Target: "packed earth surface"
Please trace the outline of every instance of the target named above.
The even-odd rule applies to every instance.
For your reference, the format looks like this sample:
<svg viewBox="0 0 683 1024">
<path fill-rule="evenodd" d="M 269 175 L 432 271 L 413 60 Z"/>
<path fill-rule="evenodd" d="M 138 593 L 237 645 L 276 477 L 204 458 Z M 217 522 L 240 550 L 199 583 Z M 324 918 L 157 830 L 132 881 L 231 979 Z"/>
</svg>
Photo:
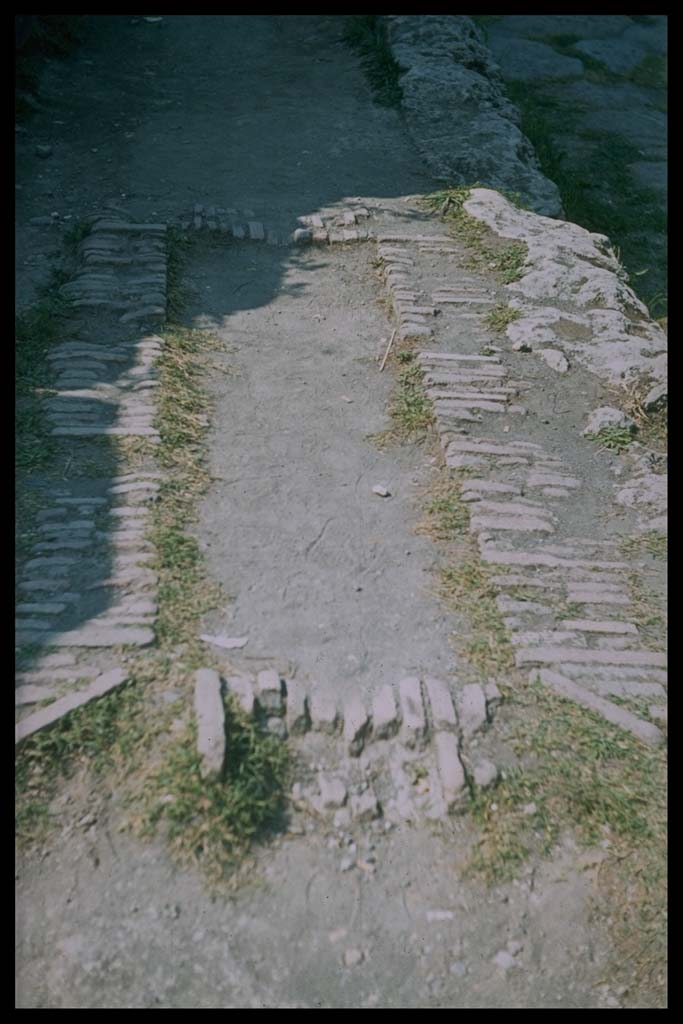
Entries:
<svg viewBox="0 0 683 1024">
<path fill-rule="evenodd" d="M 572 46 L 622 76 L 664 51 L 663 25 L 615 17 L 547 16 L 501 16 L 482 28 L 459 16 L 452 31 L 465 39 L 450 86 L 501 112 L 487 139 L 522 156 L 513 171 L 531 197 L 520 206 L 482 164 L 445 181 L 426 157 L 418 110 L 441 73 L 418 59 L 440 16 L 85 16 L 78 47 L 40 67 L 39 87 L 16 131 L 17 381 L 17 678 L 16 1006 L 23 1008 L 662 1007 L 666 1004 L 664 843 L 665 741 L 666 333 L 632 290 L 610 239 L 562 219 L 558 187 L 544 176 L 512 108 L 477 77 L 572 90 L 595 90 Z M 656 116 L 664 97 L 637 77 L 628 84 L 643 133 L 628 143 L 652 149 L 628 173 L 656 196 L 666 142 Z M 598 131 L 612 101 L 602 83 L 600 96 L 583 128 Z M 381 74 L 403 85 L 403 103 L 382 102 Z M 660 275 L 661 231 L 643 241 Z"/>
</svg>

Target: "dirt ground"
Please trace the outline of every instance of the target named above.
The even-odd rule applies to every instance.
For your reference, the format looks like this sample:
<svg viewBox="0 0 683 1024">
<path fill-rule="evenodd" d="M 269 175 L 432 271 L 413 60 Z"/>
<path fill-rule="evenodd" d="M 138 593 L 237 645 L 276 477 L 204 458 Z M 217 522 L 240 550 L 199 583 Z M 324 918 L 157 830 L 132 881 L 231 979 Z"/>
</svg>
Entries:
<svg viewBox="0 0 683 1024">
<path fill-rule="evenodd" d="M 604 915 L 594 900 L 604 849 L 580 850 L 568 832 L 546 860 L 530 859 L 515 881 L 491 887 L 461 874 L 479 835 L 466 815 L 434 828 L 369 826 L 350 836 L 323 827 L 281 836 L 253 853 L 237 890 L 227 895 L 212 888 L 198 871 L 175 866 L 162 843 L 134 839 L 118 829 L 127 812 L 108 780 L 78 776 L 63 785 L 53 809 L 64 815 L 64 828 L 45 845 L 16 856 L 16 1005 L 22 1008 L 607 1007 L 622 1005 L 621 992 L 606 975 L 613 954 Z M 376 357 L 388 335 L 369 246 L 305 251 L 273 245 L 199 245 L 186 268 L 187 325 L 212 329 L 225 344 L 207 386 L 214 407 L 208 438 L 211 484 L 195 531 L 213 576 L 233 600 L 206 622 L 207 630 L 250 638 L 233 663 L 240 668 L 272 667 L 341 688 L 355 682 L 368 697 L 387 681 L 414 674 L 449 675 L 460 667 L 449 635 L 465 629 L 465 618 L 440 604 L 430 588 L 440 551 L 416 530 L 419 502 L 435 471 L 428 451 L 412 446 L 382 450 L 367 437 L 386 429 L 391 377 L 376 373 Z M 198 203 L 246 210 L 284 232 L 299 216 L 356 199 L 386 201 L 434 189 L 402 130 L 399 112 L 375 105 L 357 57 L 342 39 L 343 16 L 168 16 L 152 24 L 137 16 L 90 16 L 87 37 L 73 57 L 45 67 L 39 111 L 17 132 L 17 306 L 25 309 L 47 279 L 67 231 L 83 217 L 108 207 L 144 221 L 172 221 Z M 370 869 L 341 870 L 349 843 Z M 371 493 L 376 483 L 392 492 L 387 500 Z M 53 147 L 47 159 L 35 155 L 38 143 Z M 56 213 L 51 225 L 31 222 Z"/>
</svg>

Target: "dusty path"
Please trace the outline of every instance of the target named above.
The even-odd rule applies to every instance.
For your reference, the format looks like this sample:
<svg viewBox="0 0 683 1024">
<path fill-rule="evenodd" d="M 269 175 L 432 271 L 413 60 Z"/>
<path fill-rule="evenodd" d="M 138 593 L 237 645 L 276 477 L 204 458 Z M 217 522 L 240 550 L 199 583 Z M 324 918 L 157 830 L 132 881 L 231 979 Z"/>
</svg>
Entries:
<svg viewBox="0 0 683 1024">
<path fill-rule="evenodd" d="M 117 830 L 126 812 L 106 778 L 84 786 L 80 776 L 57 798 L 65 829 L 40 852 L 20 856 L 17 867 L 17 1005 L 24 1007 L 592 1007 L 618 1005 L 623 992 L 605 982 L 612 952 L 604 921 L 593 916 L 594 883 L 609 844 L 587 852 L 563 834 L 546 860 L 530 859 L 515 881 L 490 888 L 460 874 L 480 835 L 467 816 L 424 827 L 424 819 L 337 823 L 298 815 L 290 832 L 255 853 L 249 881 L 229 897 L 212 892 L 198 872 L 176 868 L 162 845 L 135 841 Z M 301 249 L 232 239 L 195 246 L 184 274 L 192 295 L 184 314 L 187 325 L 211 329 L 226 345 L 206 386 L 214 403 L 208 446 L 212 482 L 195 529 L 212 577 L 234 601 L 205 620 L 206 631 L 250 638 L 225 666 L 245 672 L 272 667 L 309 685 L 330 684 L 341 696 L 354 684 L 368 700 L 385 684 L 412 675 L 446 677 L 456 695 L 469 675 L 458 654 L 467 632 L 466 610 L 448 611 L 432 594 L 435 572 L 453 552 L 415 532 L 423 494 L 443 465 L 437 444 L 381 448 L 367 437 L 388 427 L 386 407 L 394 378 L 377 370 L 376 358 L 390 334 L 392 292 L 381 297 L 376 271 L 402 256 L 367 245 Z M 229 208 L 285 233 L 301 215 L 366 206 L 380 231 L 439 234 L 444 229 L 403 197 L 431 189 L 395 113 L 374 105 L 358 62 L 341 40 L 341 20 L 319 16 L 167 16 L 157 25 L 103 15 L 76 64 L 53 70 L 47 93 L 60 126 L 53 164 L 39 167 L 20 151 L 19 252 L 29 261 L 53 227 L 23 227 L 35 215 L 38 190 L 56 194 L 74 217 L 111 201 L 130 219 L 173 221 L 197 205 Z M 612 494 L 610 459 L 598 468 L 575 437 L 583 406 L 559 421 L 563 388 L 546 368 L 529 372 L 520 353 L 506 354 L 477 388 L 513 381 L 531 422 L 503 402 L 487 420 L 471 419 L 465 429 L 505 439 L 547 444 L 547 472 L 561 459 L 586 483 L 579 506 L 545 493 L 544 521 L 557 524 L 560 545 L 589 531 L 598 547 L 612 535 L 594 516 Z M 476 315 L 442 302 L 432 343 L 471 357 L 493 341 L 480 316 L 500 299 L 493 276 L 475 273 L 468 286 L 487 295 Z M 463 280 L 461 244 L 426 246 L 414 241 L 402 257 L 427 299 L 448 281 Z M 313 734 L 303 754 L 309 782 L 320 766 L 358 772 L 323 735 Z M 470 750 L 513 767 L 502 714 L 500 739 L 492 728 Z M 388 776 L 381 751 L 360 763 L 382 798 Z M 556 612 L 547 606 L 538 625 L 517 616 L 519 630 L 555 629 Z M 601 397 L 599 381 L 576 372 L 587 405 Z M 524 459 L 507 455 L 503 476 L 513 488 Z M 657 687 L 655 661 L 635 681 Z M 20 278 L 26 302 L 37 274 Z M 371 493 L 375 483 L 387 486 L 387 499 Z M 34 130 L 47 132 L 47 116 L 39 115 Z M 558 583 L 549 572 L 542 580 L 551 592 Z M 515 532 L 515 551 L 530 542 Z"/>
</svg>

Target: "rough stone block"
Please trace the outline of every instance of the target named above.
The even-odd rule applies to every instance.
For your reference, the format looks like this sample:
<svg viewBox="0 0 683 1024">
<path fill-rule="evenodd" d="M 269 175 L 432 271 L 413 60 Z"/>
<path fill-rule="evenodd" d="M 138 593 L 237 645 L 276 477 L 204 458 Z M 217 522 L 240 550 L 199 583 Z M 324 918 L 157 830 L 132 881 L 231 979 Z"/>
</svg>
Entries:
<svg viewBox="0 0 683 1024">
<path fill-rule="evenodd" d="M 104 695 L 124 683 L 128 678 L 126 672 L 120 668 L 116 668 L 98 676 L 93 683 L 84 689 L 59 699 L 47 707 L 33 713 L 18 723 L 15 729 L 15 743 L 18 743 L 38 731 L 47 727 L 57 721 L 70 711 L 80 707 Z"/>
<path fill-rule="evenodd" d="M 372 789 L 368 788 L 366 791 L 359 795 L 352 795 L 350 802 L 350 806 L 352 818 L 356 821 L 360 823 L 372 821 L 380 816 L 381 812 L 376 796 Z"/>
<path fill-rule="evenodd" d="M 399 716 L 393 689 L 390 684 L 385 684 L 374 697 L 372 705 L 372 715 L 373 735 L 374 739 L 386 739 L 396 734 L 399 726 Z"/>
<path fill-rule="evenodd" d="M 457 725 L 456 713 L 448 686 L 439 680 L 427 676 L 424 680 L 424 685 L 431 710 L 431 719 L 433 727 L 436 731 L 442 730 L 446 731 L 455 729 Z"/>
<path fill-rule="evenodd" d="M 283 689 L 281 680 L 278 673 L 273 670 L 266 670 L 258 673 L 256 687 L 256 698 L 260 708 L 270 716 L 281 716 L 283 712 Z"/>
<path fill-rule="evenodd" d="M 324 810 L 331 810 L 341 808 L 345 803 L 347 799 L 347 790 L 345 785 L 342 780 L 337 777 L 330 776 L 324 773 L 319 773 L 318 777 L 318 781 L 320 792 L 320 804 Z"/>
<path fill-rule="evenodd" d="M 253 716 L 255 709 L 255 699 L 253 682 L 251 678 L 247 676 L 240 677 L 228 677 L 226 681 L 228 692 L 235 696 L 241 708 L 248 716 Z"/>
<path fill-rule="evenodd" d="M 559 373 L 565 374 L 569 369 L 569 364 L 563 353 L 554 349 L 548 348 L 539 350 L 539 354 L 549 367 Z"/>
<path fill-rule="evenodd" d="M 450 812 L 466 800 L 468 795 L 465 773 L 460 761 L 457 736 L 449 732 L 438 732 L 435 737 L 435 743 L 437 763 L 444 799 L 447 808 Z"/>
<path fill-rule="evenodd" d="M 477 684 L 467 684 L 457 696 L 456 701 L 459 721 L 464 736 L 470 737 L 485 726 L 487 722 L 486 699 L 482 687 Z"/>
<path fill-rule="evenodd" d="M 500 691 L 495 682 L 491 681 L 483 686 L 486 703 L 487 713 L 489 721 L 493 719 L 493 713 L 495 709 L 502 701 L 502 696 Z"/>
<path fill-rule="evenodd" d="M 494 763 L 486 759 L 482 759 L 475 764 L 473 771 L 473 778 L 476 785 L 481 788 L 487 788 L 494 784 L 497 780 L 499 775 L 498 769 Z"/>
<path fill-rule="evenodd" d="M 644 650 L 624 651 L 588 650 L 577 648 L 542 647 L 521 650 L 516 652 L 515 657 L 517 665 L 522 666 L 526 664 L 559 664 L 560 662 L 596 665 L 666 667 L 666 656 L 660 653 Z"/>
<path fill-rule="evenodd" d="M 657 727 L 641 719 L 624 709 L 592 693 L 561 674 L 547 669 L 542 669 L 531 674 L 559 694 L 600 714 L 608 721 L 627 730 L 644 742 L 653 745 L 662 742 L 664 736 Z"/>
<path fill-rule="evenodd" d="M 222 776 L 226 752 L 225 715 L 221 691 L 221 681 L 218 672 L 210 669 L 199 669 L 195 675 L 195 691 L 194 700 L 197 729 L 197 749 L 201 759 L 200 774 L 206 780 L 217 780 Z"/>
<path fill-rule="evenodd" d="M 327 687 L 313 686 L 309 702 L 312 725 L 314 730 L 333 735 L 339 731 L 340 718 L 334 693 Z"/>
<path fill-rule="evenodd" d="M 305 687 L 301 682 L 294 680 L 286 680 L 286 722 L 289 735 L 300 735 L 306 732 L 310 725 L 308 697 Z"/>
<path fill-rule="evenodd" d="M 415 677 L 409 677 L 402 680 L 399 684 L 399 695 L 402 723 L 402 735 L 407 746 L 414 747 L 423 745 L 427 736 L 427 725 L 421 690 L 420 680 Z"/>
<path fill-rule="evenodd" d="M 363 701 L 359 693 L 354 691 L 344 703 L 344 720 L 343 735 L 349 754 L 355 757 L 360 755 L 370 728 L 370 719 Z"/>
</svg>

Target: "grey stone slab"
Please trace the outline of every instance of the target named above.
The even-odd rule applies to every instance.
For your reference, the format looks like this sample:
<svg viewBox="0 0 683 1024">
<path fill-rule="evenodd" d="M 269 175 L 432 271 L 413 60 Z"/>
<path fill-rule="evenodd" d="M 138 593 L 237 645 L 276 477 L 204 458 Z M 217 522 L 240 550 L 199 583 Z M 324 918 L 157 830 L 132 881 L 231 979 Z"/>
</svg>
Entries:
<svg viewBox="0 0 683 1024">
<path fill-rule="evenodd" d="M 398 730 L 400 720 L 393 689 L 390 684 L 385 684 L 373 698 L 372 713 L 373 737 L 377 739 L 387 739 L 396 734 Z"/>
<path fill-rule="evenodd" d="M 310 726 L 309 705 L 309 700 L 306 688 L 300 681 L 287 679 L 285 683 L 286 689 L 286 722 L 289 735 L 300 735 L 306 732 Z"/>
<path fill-rule="evenodd" d="M 335 695 L 328 686 L 312 684 L 309 702 L 312 726 L 314 730 L 333 735 L 339 731 L 340 718 Z"/>
<path fill-rule="evenodd" d="M 283 699 L 283 687 L 279 674 L 273 670 L 265 670 L 258 673 L 256 684 L 256 696 L 259 706 L 269 715 L 282 715 L 284 710 Z"/>
<path fill-rule="evenodd" d="M 410 747 L 420 746 L 425 742 L 427 735 L 427 725 L 420 681 L 418 677 L 409 677 L 399 681 L 399 700 L 402 720 L 401 733 L 405 743 Z"/>
<path fill-rule="evenodd" d="M 19 743 L 35 733 L 53 724 L 70 712 L 102 696 L 125 683 L 128 677 L 125 671 L 119 667 L 98 676 L 92 684 L 79 692 L 59 699 L 47 707 L 36 712 L 23 719 L 15 728 L 15 744 Z"/>
<path fill-rule="evenodd" d="M 468 684 L 458 693 L 456 699 L 458 719 L 463 735 L 469 737 L 485 727 L 487 721 L 486 698 L 482 687 L 477 684 Z"/>
<path fill-rule="evenodd" d="M 450 691 L 446 683 L 432 677 L 425 677 L 423 681 L 430 709 L 432 726 L 436 730 L 451 730 L 457 727 L 457 717 Z"/>
<path fill-rule="evenodd" d="M 452 811 L 464 803 L 468 796 L 465 773 L 459 757 L 459 747 L 457 738 L 452 732 L 437 732 L 434 739 L 439 777 L 441 782 L 444 800 L 448 811 Z"/>
<path fill-rule="evenodd" d="M 197 749 L 200 756 L 200 772 L 203 779 L 216 782 L 222 776 L 226 754 L 225 715 L 221 689 L 221 681 L 218 672 L 210 669 L 200 669 L 195 674 L 194 706 L 197 729 Z"/>
<path fill-rule="evenodd" d="M 359 756 L 363 749 L 365 741 L 370 729 L 370 718 L 361 695 L 359 691 L 355 691 L 345 700 L 343 714 L 344 718 L 343 735 L 348 752 L 353 757 Z"/>
<path fill-rule="evenodd" d="M 241 709 L 247 716 L 251 717 L 255 711 L 255 691 L 253 679 L 249 676 L 228 676 L 226 681 L 228 692 L 235 697 Z"/>
<path fill-rule="evenodd" d="M 62 632 L 49 632 L 44 635 L 42 642 L 48 646 L 67 647 L 87 647 L 92 648 L 122 646 L 148 646 L 154 642 L 154 633 L 152 629 L 128 627 L 129 626 L 90 629 L 85 626 L 78 629 Z"/>
<path fill-rule="evenodd" d="M 662 742 L 664 738 L 660 730 L 655 726 L 639 718 L 628 711 L 596 695 L 559 673 L 544 669 L 537 673 L 538 678 L 557 693 L 601 715 L 608 721 L 630 732 L 639 739 L 652 746 Z"/>
<path fill-rule="evenodd" d="M 560 662 L 591 664 L 597 665 L 665 667 L 667 662 L 665 654 L 644 650 L 615 651 L 601 650 L 585 650 L 570 648 L 548 648 L 541 647 L 521 650 L 516 652 L 515 659 L 518 665 L 547 663 L 556 664 Z"/>
</svg>

